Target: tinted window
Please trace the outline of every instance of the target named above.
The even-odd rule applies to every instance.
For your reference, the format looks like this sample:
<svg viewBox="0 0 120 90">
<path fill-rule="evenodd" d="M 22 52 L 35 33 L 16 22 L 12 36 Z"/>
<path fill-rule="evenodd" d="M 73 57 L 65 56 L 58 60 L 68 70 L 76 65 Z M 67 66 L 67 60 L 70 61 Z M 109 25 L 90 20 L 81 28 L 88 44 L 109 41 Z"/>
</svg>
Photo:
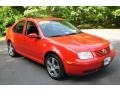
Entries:
<svg viewBox="0 0 120 90">
<path fill-rule="evenodd" d="M 19 21 L 21 22 L 17 23 L 14 29 L 14 32 L 18 33 L 22 33 L 23 32 L 24 22 L 25 21 Z"/>
<path fill-rule="evenodd" d="M 32 33 L 37 33 L 35 34 L 39 35 L 36 25 L 32 22 L 29 21 L 27 24 L 26 29 L 26 35 L 28 35 Z"/>
<path fill-rule="evenodd" d="M 74 34 L 78 34 L 76 33 L 80 32 L 78 29 L 68 22 L 64 20 L 60 20 L 56 21 L 40 21 L 39 23 L 41 30 L 42 28 L 43 34 L 47 37 L 56 36 L 60 36 Z"/>
</svg>

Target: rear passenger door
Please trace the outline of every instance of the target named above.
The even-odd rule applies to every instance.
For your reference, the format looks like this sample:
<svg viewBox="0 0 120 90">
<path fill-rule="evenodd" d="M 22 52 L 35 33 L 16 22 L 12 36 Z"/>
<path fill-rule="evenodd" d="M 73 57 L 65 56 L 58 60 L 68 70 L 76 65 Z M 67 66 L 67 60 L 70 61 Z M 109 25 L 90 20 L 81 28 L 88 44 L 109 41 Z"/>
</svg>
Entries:
<svg viewBox="0 0 120 90">
<path fill-rule="evenodd" d="M 13 41 L 14 45 L 14 46 L 17 52 L 22 53 L 22 52 L 24 48 L 22 47 L 24 47 L 23 44 L 24 46 L 23 41 L 24 35 L 23 34 L 24 28 L 25 20 L 18 22 L 13 28 L 13 32 L 14 36 L 13 34 L 14 38 L 13 36 L 14 41 L 13 39 L 14 43 Z"/>
</svg>

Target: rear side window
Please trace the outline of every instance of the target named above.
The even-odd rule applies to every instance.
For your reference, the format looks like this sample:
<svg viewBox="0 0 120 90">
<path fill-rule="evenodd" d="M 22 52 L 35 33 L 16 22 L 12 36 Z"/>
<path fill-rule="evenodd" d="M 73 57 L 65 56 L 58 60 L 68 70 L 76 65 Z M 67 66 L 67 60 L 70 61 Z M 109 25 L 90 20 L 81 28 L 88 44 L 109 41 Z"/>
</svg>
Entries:
<svg viewBox="0 0 120 90">
<path fill-rule="evenodd" d="M 24 22 L 25 21 L 20 21 L 19 24 L 18 22 L 14 28 L 14 32 L 22 34 L 21 33 L 23 32 Z"/>
</svg>

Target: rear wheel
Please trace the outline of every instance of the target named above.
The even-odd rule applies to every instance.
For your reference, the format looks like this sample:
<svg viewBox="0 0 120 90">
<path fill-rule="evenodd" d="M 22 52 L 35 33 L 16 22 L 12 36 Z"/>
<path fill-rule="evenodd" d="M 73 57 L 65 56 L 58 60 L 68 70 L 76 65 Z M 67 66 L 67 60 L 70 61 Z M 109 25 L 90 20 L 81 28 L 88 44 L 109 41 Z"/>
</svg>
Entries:
<svg viewBox="0 0 120 90">
<path fill-rule="evenodd" d="M 63 65 L 60 59 L 57 55 L 53 54 L 49 54 L 48 56 L 47 54 L 46 61 L 46 68 L 48 73 L 51 78 L 58 80 L 60 80 L 64 78 L 64 70 Z"/>
<path fill-rule="evenodd" d="M 13 46 L 11 42 L 8 42 L 8 54 L 12 57 L 14 57 L 18 55 Z"/>
</svg>

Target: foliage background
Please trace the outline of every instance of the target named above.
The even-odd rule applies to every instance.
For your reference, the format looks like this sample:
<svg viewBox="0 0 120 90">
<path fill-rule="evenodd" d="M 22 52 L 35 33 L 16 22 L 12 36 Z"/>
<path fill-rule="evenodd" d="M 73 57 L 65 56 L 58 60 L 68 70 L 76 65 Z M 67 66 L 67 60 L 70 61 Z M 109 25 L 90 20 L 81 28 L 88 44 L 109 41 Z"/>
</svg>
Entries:
<svg viewBox="0 0 120 90">
<path fill-rule="evenodd" d="M 5 30 L 6 26 L 15 22 L 15 20 L 17 20 L 23 17 L 58 17 L 66 19 L 79 28 L 119 28 L 120 26 L 120 7 L 118 6 L 85 6 L 38 6 L 29 6 L 25 7 L 21 6 L 2 6 L 4 7 L 0 7 L 0 36 L 2 36 L 5 32 Z"/>
</svg>

